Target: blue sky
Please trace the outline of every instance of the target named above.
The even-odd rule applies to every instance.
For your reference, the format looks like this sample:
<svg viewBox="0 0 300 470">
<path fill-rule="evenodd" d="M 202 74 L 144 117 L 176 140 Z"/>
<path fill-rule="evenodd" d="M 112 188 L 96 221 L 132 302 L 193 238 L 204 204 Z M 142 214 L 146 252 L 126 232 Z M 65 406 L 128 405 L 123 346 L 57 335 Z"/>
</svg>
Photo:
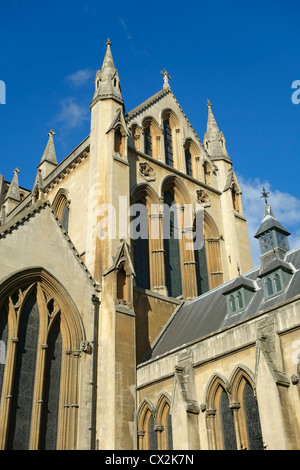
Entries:
<svg viewBox="0 0 300 470">
<path fill-rule="evenodd" d="M 57 155 L 59 162 L 89 134 L 89 106 L 93 95 L 95 71 L 101 67 L 105 51 L 107 37 L 111 39 L 114 60 L 119 73 L 126 110 L 129 111 L 162 88 L 163 82 L 160 72 L 165 68 L 171 76 L 170 87 L 202 141 L 206 129 L 207 99 L 211 100 L 216 119 L 225 136 L 228 150 L 242 185 L 244 208 L 248 221 L 250 239 L 252 245 L 253 234 L 263 215 L 263 201 L 260 197 L 262 184 L 270 191 L 270 200 L 276 216 L 292 233 L 291 246 L 300 245 L 300 190 L 299 177 L 300 141 L 299 137 L 300 105 L 292 103 L 292 83 L 300 78 L 300 37 L 299 30 L 300 4 L 299 0 L 242 2 L 236 1 L 153 1 L 149 2 L 123 1 L 103 2 L 98 0 L 74 1 L 0 0 L 0 79 L 6 83 L 6 105 L 0 105 L 0 173 L 10 181 L 17 166 L 20 170 L 19 179 L 20 185 L 31 189 L 50 129 L 54 128 Z M 257 241 L 253 241 L 253 263 L 257 264 Z"/>
</svg>

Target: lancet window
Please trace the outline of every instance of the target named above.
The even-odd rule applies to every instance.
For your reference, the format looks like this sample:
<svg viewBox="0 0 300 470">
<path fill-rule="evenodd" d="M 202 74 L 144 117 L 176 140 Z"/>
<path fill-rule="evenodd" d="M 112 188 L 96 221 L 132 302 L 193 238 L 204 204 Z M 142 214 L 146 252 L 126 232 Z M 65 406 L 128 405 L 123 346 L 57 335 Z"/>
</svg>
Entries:
<svg viewBox="0 0 300 470">
<path fill-rule="evenodd" d="M 72 448 L 76 430 L 73 425 L 67 432 L 70 411 L 63 406 L 76 395 L 77 384 L 76 374 L 66 380 L 62 378 L 63 370 L 68 378 L 70 369 L 75 372 L 70 331 L 66 326 L 69 305 L 63 300 L 63 305 L 58 301 L 51 286 L 51 279 L 48 275 L 38 276 L 34 273 L 32 281 L 21 285 L 7 291 L 7 296 L 3 294 L 0 306 L 0 339 L 4 356 L 0 362 L 0 389 L 1 393 L 0 412 L 1 427 L 0 432 L 0 448 L 10 450 L 48 450 Z M 79 351 L 79 343 L 73 348 Z M 64 351 L 69 350 L 68 356 Z"/>
</svg>

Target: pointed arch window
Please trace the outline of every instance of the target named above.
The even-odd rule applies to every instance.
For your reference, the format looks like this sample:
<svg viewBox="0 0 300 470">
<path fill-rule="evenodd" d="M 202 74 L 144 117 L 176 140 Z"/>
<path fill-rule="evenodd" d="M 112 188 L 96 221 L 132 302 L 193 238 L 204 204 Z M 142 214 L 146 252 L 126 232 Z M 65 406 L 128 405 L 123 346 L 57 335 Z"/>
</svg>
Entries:
<svg viewBox="0 0 300 470">
<path fill-rule="evenodd" d="M 173 168 L 174 164 L 173 152 L 172 135 L 172 130 L 171 128 L 169 119 L 165 119 L 163 122 L 164 138 L 165 158 L 165 163 Z"/>
<path fill-rule="evenodd" d="M 248 440 L 249 450 L 263 450 L 264 448 L 258 408 L 257 402 L 254 396 L 253 390 L 247 380 L 244 389 L 243 398 L 243 402 L 245 411 Z"/>
<path fill-rule="evenodd" d="M 190 151 L 189 148 L 186 148 L 185 151 L 185 155 L 186 171 L 187 175 L 192 176 L 193 176 L 192 165 L 192 156 Z"/>
<path fill-rule="evenodd" d="M 157 437 L 157 433 L 154 427 L 155 424 L 154 419 L 154 415 L 148 406 L 145 406 L 142 410 L 140 414 L 138 428 L 139 428 L 138 432 L 139 440 L 139 450 L 157 450 L 158 448 Z"/>
<path fill-rule="evenodd" d="M 144 150 L 146 155 L 152 156 L 152 136 L 150 126 L 148 127 L 146 127 L 144 131 Z"/>
<path fill-rule="evenodd" d="M 114 151 L 121 156 L 125 155 L 124 154 L 125 144 L 125 139 L 121 129 L 120 126 L 116 128 L 114 134 Z"/>
<path fill-rule="evenodd" d="M 170 405 L 168 400 L 164 397 L 163 397 L 158 407 L 157 414 L 156 412 L 157 420 L 158 450 L 173 450 L 173 445 L 172 424 L 172 418 L 170 412 Z"/>
<path fill-rule="evenodd" d="M 167 208 L 169 208 L 169 213 L 167 218 L 165 213 L 163 221 L 164 225 L 164 238 L 165 260 L 165 267 L 166 287 L 167 287 L 169 296 L 176 297 L 182 295 L 181 265 L 180 254 L 180 247 L 179 243 L 180 235 L 178 232 L 179 223 L 174 196 L 171 191 L 166 191 L 164 194 L 164 203 Z"/>
<path fill-rule="evenodd" d="M 236 212 L 240 212 L 240 198 L 239 194 L 240 194 L 236 185 L 234 184 L 233 183 L 231 190 L 232 199 L 233 207 Z"/>
<path fill-rule="evenodd" d="M 221 395 L 220 404 L 220 410 L 222 425 L 222 432 L 223 436 L 224 450 L 236 450 L 237 448 L 236 438 L 235 431 L 233 413 L 229 406 L 229 399 L 227 393 L 223 390 Z"/>
<path fill-rule="evenodd" d="M 52 206 L 52 207 L 61 223 L 65 231 L 68 232 L 69 228 L 70 202 L 68 198 L 68 192 L 65 188 L 61 188 L 56 195 L 53 201 Z"/>
<path fill-rule="evenodd" d="M 51 284 L 51 277 L 45 273 L 37 279 L 36 270 L 32 275 L 36 280 L 29 284 L 17 287 L 17 280 L 14 289 L 2 289 L 0 309 L 0 338 L 6 346 L 6 355 L 4 368 L 0 368 L 1 405 L 0 410 L 0 448 L 10 450 L 49 450 L 74 448 L 76 427 L 71 432 L 67 430 L 70 414 L 68 410 L 63 408 L 77 389 L 77 379 L 68 375 L 70 370 L 75 370 L 74 356 L 72 352 L 72 341 L 69 334 L 74 335 L 73 326 L 66 328 L 65 310 L 67 303 L 62 308 L 55 299 Z M 61 381 L 63 369 L 69 378 Z M 79 351 L 79 344 L 75 345 L 73 349 Z M 63 350 L 69 350 L 69 355 L 63 354 Z M 70 441 L 64 437 L 69 433 Z"/>
<path fill-rule="evenodd" d="M 211 172 L 212 174 L 211 168 L 208 162 L 207 161 L 203 163 L 204 180 L 205 184 L 210 185 L 211 185 Z"/>
<path fill-rule="evenodd" d="M 149 249 L 149 235 L 148 218 L 142 217 L 143 213 L 137 211 L 136 218 L 139 218 L 139 223 L 136 230 L 139 235 L 134 241 L 134 265 L 136 277 L 136 285 L 145 289 L 150 289 L 150 272 Z M 138 200 L 135 204 L 140 205 L 146 208 L 145 204 L 142 200 Z M 140 227 L 141 223 L 144 223 L 144 228 Z"/>
<path fill-rule="evenodd" d="M 272 296 L 273 294 L 273 288 L 272 281 L 271 277 L 269 277 L 266 279 L 267 289 L 268 296 Z"/>
</svg>

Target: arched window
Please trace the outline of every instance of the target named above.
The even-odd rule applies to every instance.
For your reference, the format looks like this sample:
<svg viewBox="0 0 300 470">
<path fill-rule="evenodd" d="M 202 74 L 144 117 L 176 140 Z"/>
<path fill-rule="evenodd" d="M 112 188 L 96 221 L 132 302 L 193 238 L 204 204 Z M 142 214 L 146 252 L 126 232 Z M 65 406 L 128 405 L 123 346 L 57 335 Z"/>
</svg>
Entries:
<svg viewBox="0 0 300 470">
<path fill-rule="evenodd" d="M 220 413 L 221 417 L 222 427 L 223 440 L 224 450 L 237 450 L 237 446 L 235 432 L 233 413 L 229 406 L 229 399 L 227 393 L 223 390 L 221 395 L 220 404 Z"/>
<path fill-rule="evenodd" d="M 64 403 L 68 403 L 77 388 L 77 379 L 68 375 L 79 359 L 73 355 L 73 350 L 79 351 L 79 343 L 72 343 L 71 335 L 81 338 L 80 326 L 70 309 L 71 305 L 65 296 L 61 304 L 58 300 L 63 293 L 61 289 L 45 271 L 34 269 L 21 274 L 19 285 L 17 279 L 12 283 L 8 281 L 10 288 L 1 287 L 0 291 L 2 302 L 0 306 L 0 338 L 6 346 L 5 366 L 0 369 L 1 402 L 0 413 L 0 446 L 2 450 L 49 450 L 73 448 L 75 444 L 76 428 L 68 431 L 68 424 L 70 417 L 70 411 L 64 409 Z M 72 444 L 68 445 L 63 438 L 68 432 Z M 32 282 L 24 285 L 24 279 L 29 279 L 25 276 L 32 277 Z M 62 370 L 67 376 L 62 380 Z M 68 349 L 69 355 L 63 354 Z M 71 317 L 66 319 L 66 313 Z"/>
<path fill-rule="evenodd" d="M 267 285 L 267 290 L 268 296 L 272 296 L 274 292 L 273 291 L 272 279 L 269 276 L 266 281 Z"/>
<path fill-rule="evenodd" d="M 237 187 L 234 183 L 231 189 L 232 201 L 234 210 L 238 212 L 240 211 L 240 210 L 239 192 Z"/>
<path fill-rule="evenodd" d="M 168 214 L 164 214 L 163 222 L 164 224 L 164 238 L 165 260 L 165 267 L 166 287 L 167 287 L 169 296 L 176 297 L 182 294 L 181 268 L 179 240 L 181 235 L 178 231 L 179 225 L 178 214 L 173 193 L 167 190 L 164 194 L 164 203 L 166 208 L 169 208 Z"/>
<path fill-rule="evenodd" d="M 243 399 L 245 413 L 248 438 L 248 445 L 250 450 L 263 450 L 264 448 L 262 435 L 258 407 L 256 399 L 254 396 L 253 390 L 248 381 L 247 381 L 244 388 Z"/>
<path fill-rule="evenodd" d="M 53 201 L 52 206 L 52 207 L 61 223 L 65 231 L 68 232 L 69 228 L 69 221 L 70 203 L 68 199 L 68 192 L 65 188 L 61 188 L 56 195 Z"/>
<path fill-rule="evenodd" d="M 144 403 L 139 414 L 138 425 L 138 435 L 139 439 L 138 446 L 139 450 L 158 450 L 157 437 L 157 433 L 154 429 L 154 416 L 148 405 Z"/>
<path fill-rule="evenodd" d="M 114 151 L 121 156 L 125 155 L 124 154 L 124 137 L 123 135 L 120 127 L 119 126 L 116 130 L 115 128 L 114 139 Z"/>
<path fill-rule="evenodd" d="M 157 425 L 156 426 L 158 437 L 157 436 L 158 444 L 158 450 L 173 450 L 172 420 L 170 413 L 170 404 L 168 399 L 162 394 L 158 402 L 156 416 Z"/>
<path fill-rule="evenodd" d="M 244 305 L 243 304 L 243 300 L 242 295 L 240 291 L 239 290 L 237 294 L 238 308 L 241 309 L 242 309 Z"/>
<path fill-rule="evenodd" d="M 209 284 L 206 255 L 205 243 L 205 241 L 200 249 L 196 248 L 194 251 L 195 260 L 196 266 L 196 271 L 197 283 L 198 295 L 200 295 L 208 291 L 209 289 Z"/>
<path fill-rule="evenodd" d="M 165 119 L 163 122 L 164 136 L 165 159 L 165 163 L 173 168 L 174 164 L 173 151 L 172 134 L 172 130 L 171 128 L 169 119 Z"/>
<path fill-rule="evenodd" d="M 274 277 L 275 289 L 276 287 L 276 292 L 280 292 L 282 289 L 280 277 L 278 273 L 276 273 Z"/>
<path fill-rule="evenodd" d="M 234 296 L 232 294 L 229 299 L 231 311 L 234 312 L 236 311 L 236 301 Z"/>
<path fill-rule="evenodd" d="M 134 266 L 136 277 L 136 285 L 146 289 L 150 289 L 150 274 L 149 251 L 149 239 L 148 216 L 145 221 L 145 217 L 141 217 L 141 212 L 137 212 L 136 216 L 140 221 L 136 230 L 140 236 L 134 239 Z M 146 207 L 142 200 L 138 200 L 135 204 L 140 204 Z M 144 226 L 142 231 L 140 224 L 142 223 L 147 225 L 147 227 Z M 143 237 L 146 233 L 147 238 Z"/>
<path fill-rule="evenodd" d="M 192 165 L 192 156 L 190 151 L 189 148 L 186 148 L 185 151 L 185 155 L 186 171 L 187 175 L 192 176 L 193 176 Z"/>
<path fill-rule="evenodd" d="M 205 244 L 206 252 L 207 266 L 209 278 L 209 285 L 210 289 L 222 284 L 223 282 L 223 274 L 221 254 L 221 249 L 220 242 L 221 238 L 216 225 L 210 216 L 205 212 L 204 217 L 204 226 Z"/>
<path fill-rule="evenodd" d="M 205 184 L 210 185 L 211 183 L 211 172 L 212 174 L 211 168 L 208 162 L 207 161 L 203 163 L 204 180 Z"/>
<path fill-rule="evenodd" d="M 144 131 L 144 151 L 146 155 L 152 156 L 152 137 L 150 127 L 146 127 Z"/>
<path fill-rule="evenodd" d="M 0 401 L 1 399 L 2 390 L 4 375 L 4 373 L 6 358 L 8 339 L 8 324 L 7 313 L 5 307 L 0 308 L 0 344 L 1 348 L 0 365 Z"/>
<path fill-rule="evenodd" d="M 126 272 L 124 266 L 125 265 L 121 265 L 118 270 L 117 273 L 117 297 L 119 300 L 128 301 L 127 288 L 127 279 Z"/>
</svg>

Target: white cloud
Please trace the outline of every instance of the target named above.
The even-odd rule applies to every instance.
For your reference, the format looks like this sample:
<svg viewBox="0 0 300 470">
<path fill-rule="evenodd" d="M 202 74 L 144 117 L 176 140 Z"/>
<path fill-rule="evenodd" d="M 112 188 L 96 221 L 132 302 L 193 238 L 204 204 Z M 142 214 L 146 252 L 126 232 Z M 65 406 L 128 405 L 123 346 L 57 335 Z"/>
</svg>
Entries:
<svg viewBox="0 0 300 470">
<path fill-rule="evenodd" d="M 95 74 L 95 73 L 91 68 L 87 68 L 85 69 L 81 69 L 74 72 L 66 77 L 65 80 L 71 83 L 73 86 L 78 87 L 85 85 L 88 81 L 90 81 Z"/>
<path fill-rule="evenodd" d="M 264 215 L 264 199 L 260 198 L 263 186 L 269 194 L 268 201 L 272 208 L 275 218 L 292 234 L 289 238 L 291 249 L 300 246 L 300 200 L 291 194 L 282 192 L 276 189 L 274 191 L 268 181 L 261 181 L 258 179 L 252 180 L 248 180 L 239 175 L 238 178 L 242 193 L 242 201 L 244 213 L 247 220 L 248 231 L 253 263 L 254 267 L 259 265 L 260 259 L 259 242 L 253 237 L 259 227 Z"/>
<path fill-rule="evenodd" d="M 65 129 L 72 129 L 81 126 L 85 121 L 89 119 L 89 109 L 77 103 L 74 98 L 68 97 L 60 102 L 61 108 L 55 119 L 56 122 L 62 124 Z"/>
</svg>

